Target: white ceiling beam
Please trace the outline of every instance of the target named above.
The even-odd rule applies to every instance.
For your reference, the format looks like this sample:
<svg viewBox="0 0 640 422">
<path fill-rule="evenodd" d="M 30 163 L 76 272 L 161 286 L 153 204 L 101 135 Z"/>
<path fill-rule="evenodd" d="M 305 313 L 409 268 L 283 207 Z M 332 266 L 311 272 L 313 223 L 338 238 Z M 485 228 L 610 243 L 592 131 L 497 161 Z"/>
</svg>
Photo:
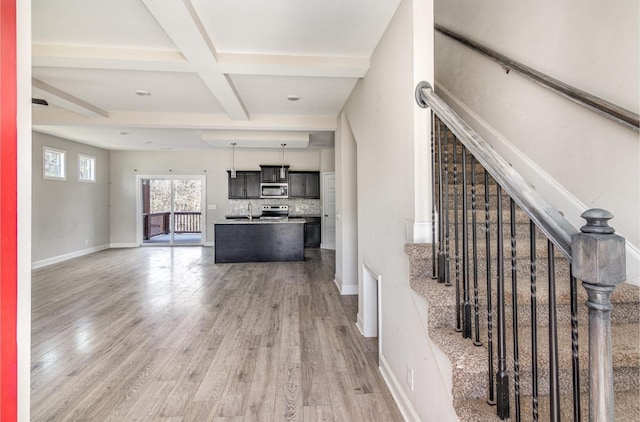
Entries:
<svg viewBox="0 0 640 422">
<path fill-rule="evenodd" d="M 189 0 L 143 0 L 143 2 L 176 46 L 193 66 L 195 71 L 200 77 L 211 92 L 232 119 L 241 120 L 249 120 L 248 113 L 228 76 L 224 74 L 217 62 L 215 49 L 195 10 Z"/>
<path fill-rule="evenodd" d="M 347 57 L 309 56 L 287 55 L 244 54 L 227 53 L 218 53 L 219 63 L 223 71 L 228 74 L 249 75 L 305 76 L 314 77 L 334 77 L 361 78 L 365 76 L 370 64 L 369 58 Z"/>
<path fill-rule="evenodd" d="M 33 96 L 45 99 L 48 103 L 61 107 L 72 112 L 77 113 L 83 116 L 92 118 L 97 117 L 109 118 L 109 113 L 104 110 L 50 85 L 36 79 L 32 79 L 32 94 Z"/>
<path fill-rule="evenodd" d="M 193 72 L 193 67 L 179 51 L 115 48 L 107 47 L 34 44 L 32 48 L 32 66 L 37 67 L 50 67 L 119 70 L 152 71 L 179 72 Z"/>
<path fill-rule="evenodd" d="M 32 124 L 37 125 L 63 125 L 127 127 L 195 129 L 204 130 L 235 130 L 239 129 L 250 130 L 308 131 L 334 131 L 337 126 L 337 116 L 278 115 L 252 115 L 251 120 L 235 120 L 224 114 L 196 113 L 116 112 L 110 112 L 108 120 L 101 119 L 97 121 L 93 119 L 87 119 L 74 113 L 61 110 L 33 109 L 32 114 Z"/>
</svg>

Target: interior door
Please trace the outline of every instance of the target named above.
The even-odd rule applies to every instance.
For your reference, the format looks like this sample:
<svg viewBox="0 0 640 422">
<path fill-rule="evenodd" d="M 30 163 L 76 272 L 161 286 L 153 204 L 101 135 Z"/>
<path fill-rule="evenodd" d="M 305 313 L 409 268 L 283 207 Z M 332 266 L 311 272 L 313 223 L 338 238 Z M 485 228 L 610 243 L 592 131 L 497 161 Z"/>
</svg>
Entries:
<svg viewBox="0 0 640 422">
<path fill-rule="evenodd" d="M 335 249 L 336 241 L 336 217 L 335 212 L 336 208 L 335 203 L 335 173 L 323 173 L 323 202 L 322 229 L 323 233 L 322 238 L 322 248 L 329 249 Z"/>
</svg>

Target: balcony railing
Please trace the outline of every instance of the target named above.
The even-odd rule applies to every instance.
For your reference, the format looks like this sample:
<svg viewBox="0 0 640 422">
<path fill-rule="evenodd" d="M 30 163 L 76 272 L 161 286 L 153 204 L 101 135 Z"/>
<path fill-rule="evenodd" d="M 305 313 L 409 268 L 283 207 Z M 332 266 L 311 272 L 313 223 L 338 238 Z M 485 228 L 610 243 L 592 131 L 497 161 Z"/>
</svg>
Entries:
<svg viewBox="0 0 640 422">
<path fill-rule="evenodd" d="M 159 235 L 169 234 L 171 230 L 171 212 L 162 212 L 158 213 L 143 214 L 144 240 L 148 240 Z M 174 217 L 173 221 L 174 233 L 180 234 L 185 233 L 201 233 L 201 228 L 202 212 L 173 212 Z"/>
</svg>

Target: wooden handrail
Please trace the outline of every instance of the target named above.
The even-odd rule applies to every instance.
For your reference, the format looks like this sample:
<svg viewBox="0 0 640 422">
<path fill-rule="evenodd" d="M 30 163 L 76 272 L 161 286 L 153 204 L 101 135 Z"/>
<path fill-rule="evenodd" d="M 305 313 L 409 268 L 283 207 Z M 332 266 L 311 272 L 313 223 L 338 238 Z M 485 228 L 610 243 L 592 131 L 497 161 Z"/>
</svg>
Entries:
<svg viewBox="0 0 640 422">
<path fill-rule="evenodd" d="M 420 82 L 416 88 L 415 94 L 417 103 L 423 108 L 430 107 L 458 139 L 504 190 L 529 217 L 544 234 L 551 240 L 567 259 L 572 260 L 571 243 L 571 237 L 579 231 L 568 222 L 568 221 L 530 186 L 490 145 L 435 93 L 430 84 L 426 82 Z"/>
<path fill-rule="evenodd" d="M 507 71 L 514 70 L 533 81 L 581 105 L 594 111 L 603 116 L 619 123 L 637 132 L 640 132 L 640 122 L 639 115 L 565 83 L 549 76 L 530 67 L 516 61 L 492 49 L 463 36 L 440 25 L 434 24 L 435 30 L 486 56 L 502 65 Z"/>
</svg>

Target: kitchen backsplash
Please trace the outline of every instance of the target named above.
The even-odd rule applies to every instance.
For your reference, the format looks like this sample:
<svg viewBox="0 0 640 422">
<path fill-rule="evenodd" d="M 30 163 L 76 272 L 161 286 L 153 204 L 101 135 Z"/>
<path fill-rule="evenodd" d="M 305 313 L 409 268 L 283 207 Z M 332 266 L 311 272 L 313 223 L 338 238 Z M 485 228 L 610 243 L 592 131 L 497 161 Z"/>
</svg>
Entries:
<svg viewBox="0 0 640 422">
<path fill-rule="evenodd" d="M 285 204 L 289 205 L 289 214 L 292 216 L 297 216 L 301 215 L 306 216 L 320 216 L 322 212 L 321 201 L 318 199 L 256 199 L 252 200 L 229 200 L 230 209 L 228 215 L 247 215 L 248 205 L 251 202 L 253 210 L 253 215 L 258 215 L 262 212 L 260 210 L 262 205 L 269 204 L 280 205 Z"/>
</svg>

